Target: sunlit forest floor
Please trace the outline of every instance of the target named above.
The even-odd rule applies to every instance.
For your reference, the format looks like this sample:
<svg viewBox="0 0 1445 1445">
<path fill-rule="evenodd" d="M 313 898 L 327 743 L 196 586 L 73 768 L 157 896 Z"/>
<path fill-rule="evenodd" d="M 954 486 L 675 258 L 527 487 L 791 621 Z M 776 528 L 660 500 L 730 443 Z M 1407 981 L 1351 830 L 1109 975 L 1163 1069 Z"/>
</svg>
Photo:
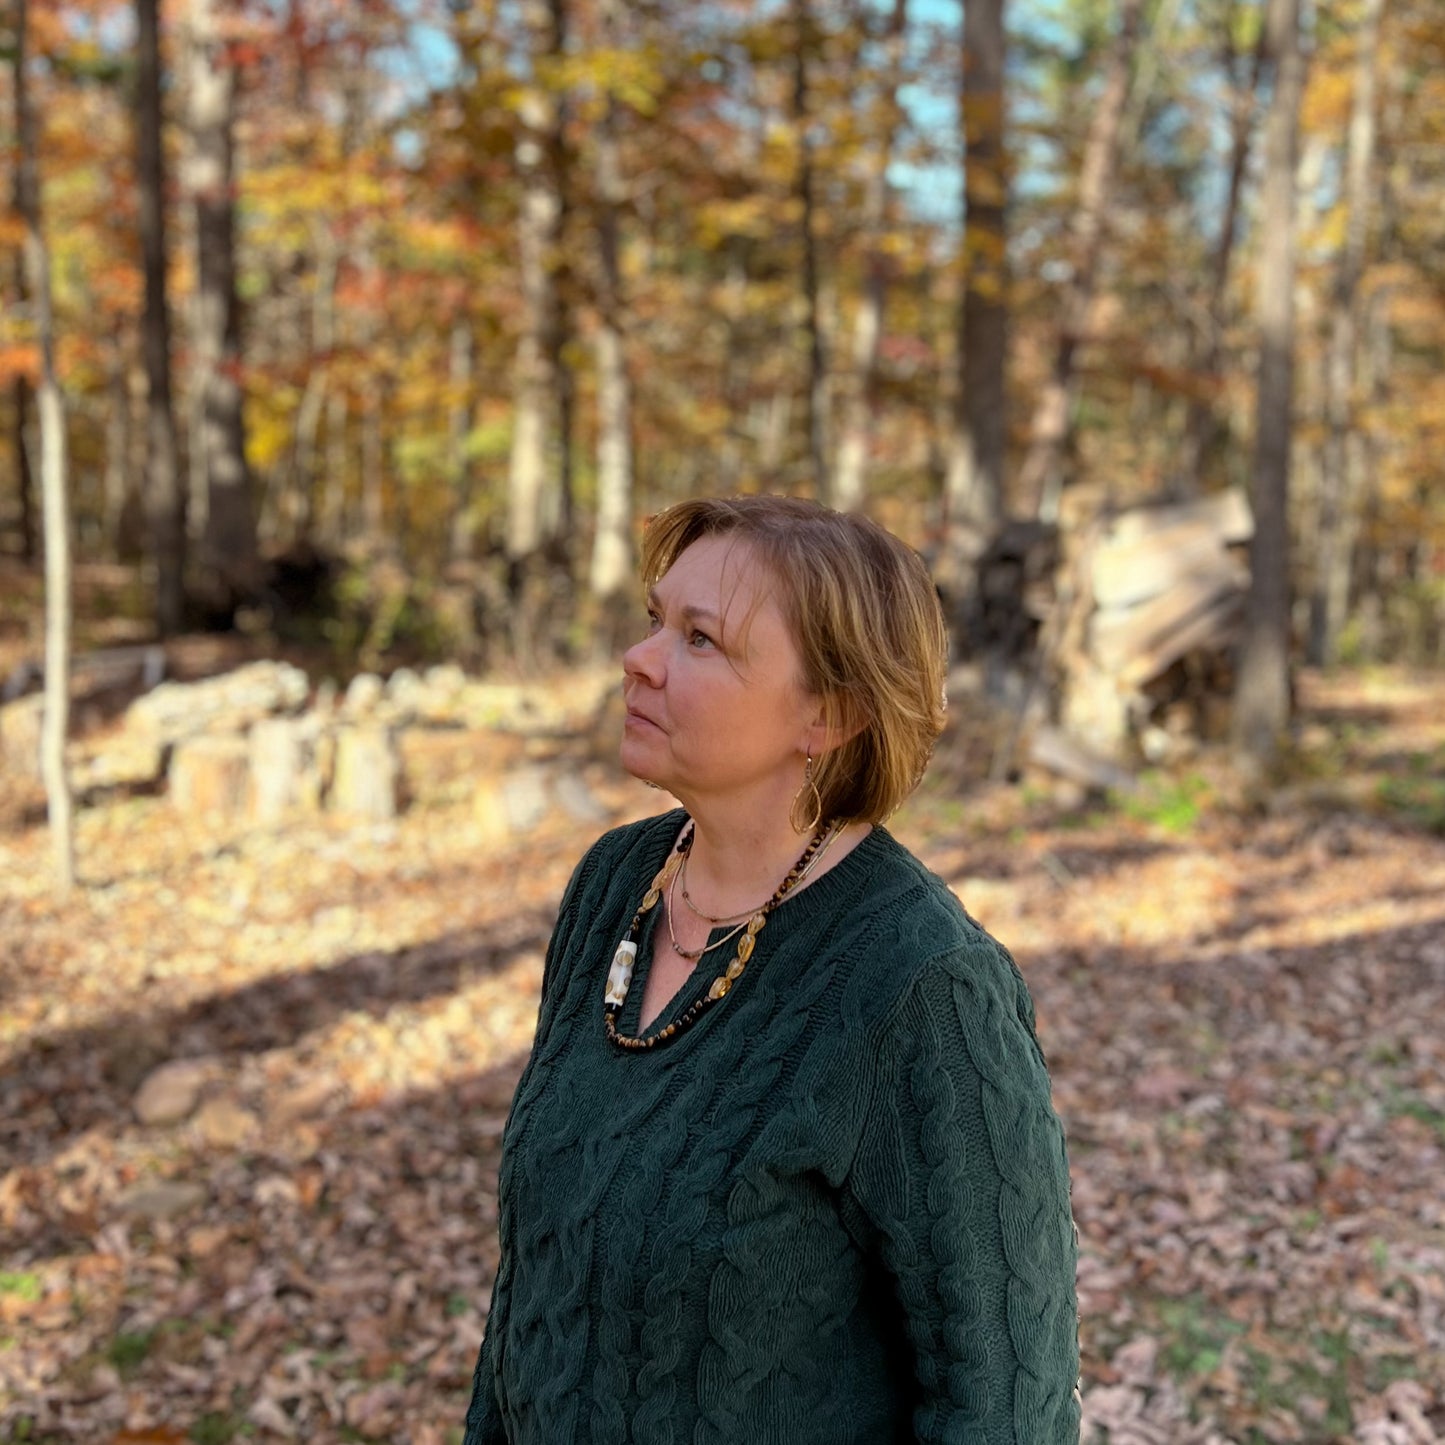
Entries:
<svg viewBox="0 0 1445 1445">
<path fill-rule="evenodd" d="M 458 732 L 436 751 L 418 803 L 391 825 L 311 821 L 283 831 L 210 827 L 149 796 L 84 809 L 79 818 L 80 893 L 63 906 L 53 901 L 38 789 L 0 780 L 0 1441 L 457 1442 L 494 1267 L 496 1150 L 513 1083 L 528 1046 L 549 922 L 574 858 L 600 827 L 551 813 L 523 836 L 500 840 L 476 802 L 488 755 L 475 736 Z M 1303 739 L 1287 785 L 1245 811 L 1213 763 L 1156 778 L 1120 807 L 1071 806 L 1046 780 L 988 786 L 986 725 L 960 707 L 928 783 L 891 825 L 1015 952 L 1030 982 L 1071 1148 L 1078 1222 L 1086 1445 L 1360 1441 L 1368 1445 L 1428 1445 L 1445 1429 L 1445 681 L 1378 674 L 1302 680 Z M 658 797 L 615 771 L 595 737 L 563 743 L 600 814 L 618 822 L 657 809 Z M 173 1059 L 194 1061 L 171 1086 L 196 1098 L 176 1123 L 138 1123 L 137 1090 Z"/>
</svg>

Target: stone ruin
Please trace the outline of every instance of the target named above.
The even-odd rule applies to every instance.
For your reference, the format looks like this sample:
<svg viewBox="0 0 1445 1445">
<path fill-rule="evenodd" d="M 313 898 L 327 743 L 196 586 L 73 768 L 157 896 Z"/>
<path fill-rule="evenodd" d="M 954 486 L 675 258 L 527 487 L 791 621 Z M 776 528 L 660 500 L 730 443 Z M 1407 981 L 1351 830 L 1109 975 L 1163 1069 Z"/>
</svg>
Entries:
<svg viewBox="0 0 1445 1445">
<path fill-rule="evenodd" d="M 116 727 L 94 740 L 68 742 L 67 759 L 73 790 L 84 800 L 116 792 L 165 793 L 177 811 L 268 824 L 299 814 L 332 813 L 372 820 L 392 819 L 411 799 L 406 767 L 408 737 L 420 732 L 471 729 L 505 732 L 532 738 L 575 728 L 577 720 L 534 690 L 515 684 L 471 680 L 454 664 L 434 666 L 421 673 L 402 667 L 386 678 L 359 673 L 343 691 L 327 680 L 314 688 L 304 671 L 283 661 L 259 661 L 198 682 L 161 681 L 130 703 Z M 0 706 L 0 768 L 38 778 L 43 694 L 34 691 Z M 509 781 L 514 790 L 526 779 L 523 771 Z"/>
</svg>

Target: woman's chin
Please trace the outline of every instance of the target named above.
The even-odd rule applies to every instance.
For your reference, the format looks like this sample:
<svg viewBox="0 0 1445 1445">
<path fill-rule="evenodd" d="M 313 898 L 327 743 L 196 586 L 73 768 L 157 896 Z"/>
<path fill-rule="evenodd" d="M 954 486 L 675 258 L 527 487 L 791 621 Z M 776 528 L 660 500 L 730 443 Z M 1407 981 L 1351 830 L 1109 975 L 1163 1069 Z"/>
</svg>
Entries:
<svg viewBox="0 0 1445 1445">
<path fill-rule="evenodd" d="M 637 779 L 660 786 L 658 776 L 662 769 L 661 761 L 653 751 L 642 745 L 641 740 L 624 735 L 619 747 L 619 762 L 623 769 Z"/>
</svg>

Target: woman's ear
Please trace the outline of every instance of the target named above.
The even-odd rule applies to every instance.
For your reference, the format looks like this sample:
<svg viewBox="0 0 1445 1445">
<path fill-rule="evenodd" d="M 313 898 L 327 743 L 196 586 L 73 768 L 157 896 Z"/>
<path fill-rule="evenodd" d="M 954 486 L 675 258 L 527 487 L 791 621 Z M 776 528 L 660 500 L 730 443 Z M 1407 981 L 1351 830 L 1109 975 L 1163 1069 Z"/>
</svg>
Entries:
<svg viewBox="0 0 1445 1445">
<path fill-rule="evenodd" d="M 868 714 L 851 694 L 840 692 L 820 699 L 816 716 L 808 732 L 806 745 L 809 756 L 818 757 L 841 746 L 849 741 L 867 726 Z"/>
</svg>

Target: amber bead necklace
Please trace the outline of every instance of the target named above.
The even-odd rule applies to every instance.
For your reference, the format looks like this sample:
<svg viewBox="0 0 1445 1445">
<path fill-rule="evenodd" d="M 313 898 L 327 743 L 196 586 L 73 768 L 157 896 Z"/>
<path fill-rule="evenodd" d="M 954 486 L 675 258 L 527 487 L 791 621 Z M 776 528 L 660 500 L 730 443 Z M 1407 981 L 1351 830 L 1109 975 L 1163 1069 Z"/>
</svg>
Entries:
<svg viewBox="0 0 1445 1445">
<path fill-rule="evenodd" d="M 604 1001 L 604 1029 L 612 1043 L 629 1050 L 646 1050 L 672 1040 L 693 1024 L 705 1011 L 726 996 L 746 968 L 768 916 L 803 879 L 820 850 L 840 830 L 833 822 L 818 830 L 772 896 L 731 936 L 739 936 L 734 960 L 713 981 L 706 993 L 654 1033 L 635 1036 L 623 1035 L 615 1026 L 630 989 L 643 918 L 668 891 L 692 844 L 695 829 L 691 819 L 671 854 L 648 888 L 611 962 Z"/>
<path fill-rule="evenodd" d="M 714 943 L 705 943 L 702 947 L 690 950 L 681 945 L 674 929 L 675 895 L 682 866 L 674 869 L 667 888 L 667 904 L 664 913 L 670 941 L 675 952 L 683 958 L 695 963 L 705 954 L 725 945 L 742 932 L 751 917 L 752 912 L 729 919 L 717 920 L 713 927 L 734 924 L 725 935 Z"/>
</svg>

